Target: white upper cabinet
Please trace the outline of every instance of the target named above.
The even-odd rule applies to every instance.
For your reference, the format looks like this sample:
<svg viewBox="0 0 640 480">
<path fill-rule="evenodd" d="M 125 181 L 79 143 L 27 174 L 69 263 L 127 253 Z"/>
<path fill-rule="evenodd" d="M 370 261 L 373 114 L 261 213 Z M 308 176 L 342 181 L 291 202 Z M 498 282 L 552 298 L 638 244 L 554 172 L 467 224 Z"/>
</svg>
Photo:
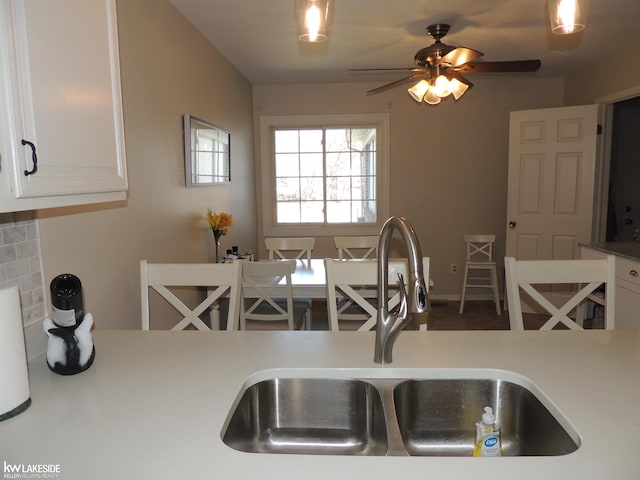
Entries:
<svg viewBox="0 0 640 480">
<path fill-rule="evenodd" d="M 0 142 L 0 211 L 14 211 L 126 199 L 127 184 L 115 0 L 3 0 L 0 12 L 0 114 L 2 118 Z"/>
</svg>

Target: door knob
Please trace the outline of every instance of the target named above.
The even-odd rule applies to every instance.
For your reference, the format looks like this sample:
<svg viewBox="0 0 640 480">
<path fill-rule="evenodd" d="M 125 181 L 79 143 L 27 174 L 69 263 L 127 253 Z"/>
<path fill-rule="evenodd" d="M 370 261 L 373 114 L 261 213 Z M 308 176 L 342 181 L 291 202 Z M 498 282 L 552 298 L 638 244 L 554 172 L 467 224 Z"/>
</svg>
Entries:
<svg viewBox="0 0 640 480">
<path fill-rule="evenodd" d="M 512 221 L 514 220 L 510 221 L 508 225 L 510 229 L 514 229 L 515 228 L 517 224 L 516 221 Z"/>
</svg>

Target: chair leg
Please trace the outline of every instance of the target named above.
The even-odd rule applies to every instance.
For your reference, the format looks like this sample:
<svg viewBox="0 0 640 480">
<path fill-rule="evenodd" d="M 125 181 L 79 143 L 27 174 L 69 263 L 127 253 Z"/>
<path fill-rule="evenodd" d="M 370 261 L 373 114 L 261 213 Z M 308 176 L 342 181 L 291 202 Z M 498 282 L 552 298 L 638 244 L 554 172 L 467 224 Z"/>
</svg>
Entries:
<svg viewBox="0 0 640 480">
<path fill-rule="evenodd" d="M 589 301 L 585 300 L 585 301 L 581 302 L 576 309 L 576 322 L 580 327 L 584 327 L 584 319 L 586 318 L 587 314 L 587 309 Z"/>
<path fill-rule="evenodd" d="M 312 307 L 306 309 L 304 316 L 304 329 L 308 331 L 312 330 Z"/>
<path fill-rule="evenodd" d="M 469 269 L 468 265 L 465 265 L 465 270 L 463 284 L 462 292 L 460 302 L 459 314 L 462 314 L 464 309 L 464 304 L 465 300 L 466 290 L 468 278 L 468 273 Z"/>
<path fill-rule="evenodd" d="M 497 315 L 500 316 L 501 312 L 499 296 L 497 277 L 497 273 L 496 268 L 492 269 L 490 274 L 491 276 L 492 289 L 494 294 L 494 301 Z"/>
</svg>

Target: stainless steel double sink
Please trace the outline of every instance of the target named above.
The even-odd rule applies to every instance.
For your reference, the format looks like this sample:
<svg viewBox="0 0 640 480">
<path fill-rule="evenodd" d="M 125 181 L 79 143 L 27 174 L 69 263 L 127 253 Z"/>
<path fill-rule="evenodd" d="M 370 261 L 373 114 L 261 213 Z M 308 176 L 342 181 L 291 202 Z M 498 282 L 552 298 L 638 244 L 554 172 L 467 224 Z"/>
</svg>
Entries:
<svg viewBox="0 0 640 480">
<path fill-rule="evenodd" d="M 381 370 L 347 370 L 297 371 L 292 369 L 263 374 L 262 379 L 246 382 L 232 407 L 222 432 L 222 439 L 229 447 L 243 452 L 281 454 L 398 456 L 472 456 L 476 424 L 485 406 L 492 406 L 501 425 L 502 456 L 552 456 L 568 454 L 578 449 L 580 442 L 578 435 L 564 416 L 528 379 L 512 372 L 500 370 L 390 370 L 392 375 L 380 377 Z"/>
</svg>

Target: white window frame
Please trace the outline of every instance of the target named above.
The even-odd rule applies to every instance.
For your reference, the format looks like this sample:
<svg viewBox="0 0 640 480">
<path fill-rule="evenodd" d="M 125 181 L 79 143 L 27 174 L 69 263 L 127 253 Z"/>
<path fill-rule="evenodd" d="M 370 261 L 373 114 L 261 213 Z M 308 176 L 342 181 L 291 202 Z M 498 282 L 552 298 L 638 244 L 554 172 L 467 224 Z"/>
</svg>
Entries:
<svg viewBox="0 0 640 480">
<path fill-rule="evenodd" d="M 260 118 L 260 154 L 262 201 L 262 220 L 264 236 L 303 236 L 364 235 L 377 235 L 389 215 L 389 166 L 390 150 L 389 145 L 390 117 L 388 113 L 375 114 L 312 115 L 264 116 Z M 322 128 L 327 126 L 342 126 L 354 128 L 365 126 L 369 127 L 374 126 L 377 130 L 376 184 L 377 218 L 376 223 L 358 224 L 295 224 L 277 225 L 276 219 L 275 156 L 273 131 L 277 128 L 304 128 L 315 127 Z"/>
</svg>

